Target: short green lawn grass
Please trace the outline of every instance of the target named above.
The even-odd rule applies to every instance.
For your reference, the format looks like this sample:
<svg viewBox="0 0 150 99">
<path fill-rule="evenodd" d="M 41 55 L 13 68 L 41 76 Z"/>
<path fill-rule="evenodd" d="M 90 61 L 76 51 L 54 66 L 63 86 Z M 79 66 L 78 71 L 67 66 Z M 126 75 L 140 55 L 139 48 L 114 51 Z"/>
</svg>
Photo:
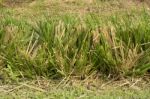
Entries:
<svg viewBox="0 0 150 99">
<path fill-rule="evenodd" d="M 99 89 L 87 89 L 87 88 L 80 85 L 76 86 L 69 86 L 56 88 L 57 84 L 50 87 L 46 87 L 47 91 L 44 90 L 39 87 L 35 87 L 35 85 L 28 85 L 22 84 L 25 86 L 18 85 L 18 86 L 16 85 L 12 87 L 12 85 L 10 85 L 0 86 L 0 95 L 1 99 L 37 99 L 149 99 L 150 95 L 150 89 L 148 86 L 144 88 L 143 86 L 142 89 L 138 87 L 136 90 L 136 88 L 122 87 L 118 87 L 120 86 L 114 87 L 114 86 L 110 84 L 109 86 Z"/>
</svg>

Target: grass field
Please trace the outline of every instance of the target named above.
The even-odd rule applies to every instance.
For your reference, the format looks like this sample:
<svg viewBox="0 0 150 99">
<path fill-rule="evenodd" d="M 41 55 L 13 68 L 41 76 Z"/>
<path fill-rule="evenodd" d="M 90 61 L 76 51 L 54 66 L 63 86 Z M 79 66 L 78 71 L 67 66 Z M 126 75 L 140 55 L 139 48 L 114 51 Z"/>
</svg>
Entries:
<svg viewBox="0 0 150 99">
<path fill-rule="evenodd" d="M 141 79 L 126 79 L 119 81 L 113 81 L 104 82 L 99 80 L 95 80 L 91 79 L 91 82 L 88 78 L 88 80 L 81 81 L 77 80 L 69 80 L 68 82 L 64 81 L 60 81 L 62 82 L 60 83 L 45 79 L 36 79 L 38 80 L 27 81 L 16 83 L 18 84 L 4 85 L 0 86 L 1 90 L 0 91 L 0 95 L 2 99 L 13 99 L 11 98 L 17 99 L 21 99 L 19 98 L 26 99 L 109 99 L 149 99 L 150 88 L 149 90 L 149 88 L 150 84 L 146 82 Z"/>
<path fill-rule="evenodd" d="M 13 99 L 11 98 L 17 99 L 21 99 L 19 98 L 26 99 L 109 99 L 107 98 L 112 99 L 148 99 L 150 95 L 149 94 L 150 90 L 147 90 L 147 88 L 144 92 L 143 90 L 137 91 L 130 89 L 113 89 L 113 88 L 105 90 L 97 90 L 93 91 L 87 90 L 81 87 L 78 88 L 74 87 L 70 87 L 68 88 L 60 88 L 56 90 L 46 92 L 42 92 L 36 91 L 32 89 L 28 88 L 19 89 L 19 90 L 7 93 L 8 92 L 2 93 L 0 93 L 1 97 L 1 98 L 6 99 Z"/>
<path fill-rule="evenodd" d="M 150 55 L 150 22 L 149 3 L 148 1 L 130 0 L 56 0 L 27 0 L 23 1 L 17 0 L 2 0 L 0 3 L 0 80 L 1 84 L 0 89 L 0 96 L 7 99 L 12 97 L 17 98 L 21 97 L 25 98 L 33 98 L 37 99 L 50 98 L 74 99 L 78 98 L 89 99 L 93 98 L 98 99 L 104 98 L 121 99 L 131 98 L 132 99 L 148 99 L 149 95 L 149 91 Z M 37 78 L 44 78 L 44 80 L 39 79 Z"/>
</svg>

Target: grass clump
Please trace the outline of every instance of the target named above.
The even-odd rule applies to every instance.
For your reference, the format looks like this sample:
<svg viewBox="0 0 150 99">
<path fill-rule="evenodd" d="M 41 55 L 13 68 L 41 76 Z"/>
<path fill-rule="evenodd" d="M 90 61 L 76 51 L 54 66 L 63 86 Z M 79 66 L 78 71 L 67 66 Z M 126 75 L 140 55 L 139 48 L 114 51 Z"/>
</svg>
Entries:
<svg viewBox="0 0 150 99">
<path fill-rule="evenodd" d="M 150 51 L 149 47 L 150 37 L 149 35 L 150 31 L 149 23 L 150 23 L 149 13 L 143 11 L 141 15 L 138 16 L 134 14 L 115 15 L 111 17 L 105 18 L 105 20 L 101 20 L 102 18 L 93 15 L 85 18 L 85 20 L 79 17 L 71 16 L 67 16 L 62 18 L 54 19 L 50 18 L 46 18 L 31 25 L 28 22 L 7 17 L 0 21 L 0 60 L 3 66 L 3 71 L 7 72 L 11 77 L 15 79 L 19 77 L 29 77 L 42 76 L 54 78 L 68 77 L 73 76 L 78 76 L 84 78 L 94 73 L 95 74 L 100 73 L 105 75 L 109 75 L 113 76 L 130 74 L 131 75 L 143 74 L 147 73 L 150 68 L 150 63 L 149 59 L 150 55 Z"/>
</svg>

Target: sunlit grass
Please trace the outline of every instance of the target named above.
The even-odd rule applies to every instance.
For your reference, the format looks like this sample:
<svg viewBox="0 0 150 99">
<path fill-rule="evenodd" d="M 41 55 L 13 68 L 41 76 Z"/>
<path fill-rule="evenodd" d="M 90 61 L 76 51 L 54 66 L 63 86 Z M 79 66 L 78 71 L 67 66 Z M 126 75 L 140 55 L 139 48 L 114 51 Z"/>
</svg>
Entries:
<svg viewBox="0 0 150 99">
<path fill-rule="evenodd" d="M 6 17 L 1 20 L 0 29 L 0 51 L 0 59 L 4 66 L 3 71 L 9 76 L 14 79 L 16 79 L 19 77 L 28 77 L 43 76 L 53 78 L 58 78 L 72 76 L 78 76 L 82 78 L 85 78 L 94 73 L 96 74 L 99 73 L 104 75 L 119 76 L 134 75 L 145 74 L 150 68 L 149 53 L 149 49 L 150 35 L 149 37 L 150 30 L 149 26 L 150 20 L 148 11 L 143 10 L 139 16 L 133 12 L 134 13 L 126 13 L 122 15 L 114 15 L 110 17 L 104 18 L 100 17 L 96 15 L 89 15 L 84 18 L 73 16 L 68 15 L 60 17 L 53 18 L 45 17 L 33 24 L 27 22 L 27 21 L 19 19 L 15 19 L 11 17 Z"/>
</svg>

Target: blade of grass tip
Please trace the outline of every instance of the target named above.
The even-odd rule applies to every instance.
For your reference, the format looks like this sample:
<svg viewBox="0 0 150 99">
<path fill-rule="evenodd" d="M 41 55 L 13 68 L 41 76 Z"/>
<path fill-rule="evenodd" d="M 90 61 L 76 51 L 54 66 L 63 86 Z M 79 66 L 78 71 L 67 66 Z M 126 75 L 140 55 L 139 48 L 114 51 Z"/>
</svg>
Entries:
<svg viewBox="0 0 150 99">
<path fill-rule="evenodd" d="M 31 53 L 34 49 L 38 43 L 38 39 L 36 39 L 31 48 L 29 52 L 30 55 Z"/>
<path fill-rule="evenodd" d="M 28 53 L 33 39 L 33 33 L 32 33 L 28 46 L 26 52 L 27 55 Z"/>
<path fill-rule="evenodd" d="M 150 42 L 145 42 L 147 43 L 142 43 L 141 46 L 150 44 Z"/>
</svg>

